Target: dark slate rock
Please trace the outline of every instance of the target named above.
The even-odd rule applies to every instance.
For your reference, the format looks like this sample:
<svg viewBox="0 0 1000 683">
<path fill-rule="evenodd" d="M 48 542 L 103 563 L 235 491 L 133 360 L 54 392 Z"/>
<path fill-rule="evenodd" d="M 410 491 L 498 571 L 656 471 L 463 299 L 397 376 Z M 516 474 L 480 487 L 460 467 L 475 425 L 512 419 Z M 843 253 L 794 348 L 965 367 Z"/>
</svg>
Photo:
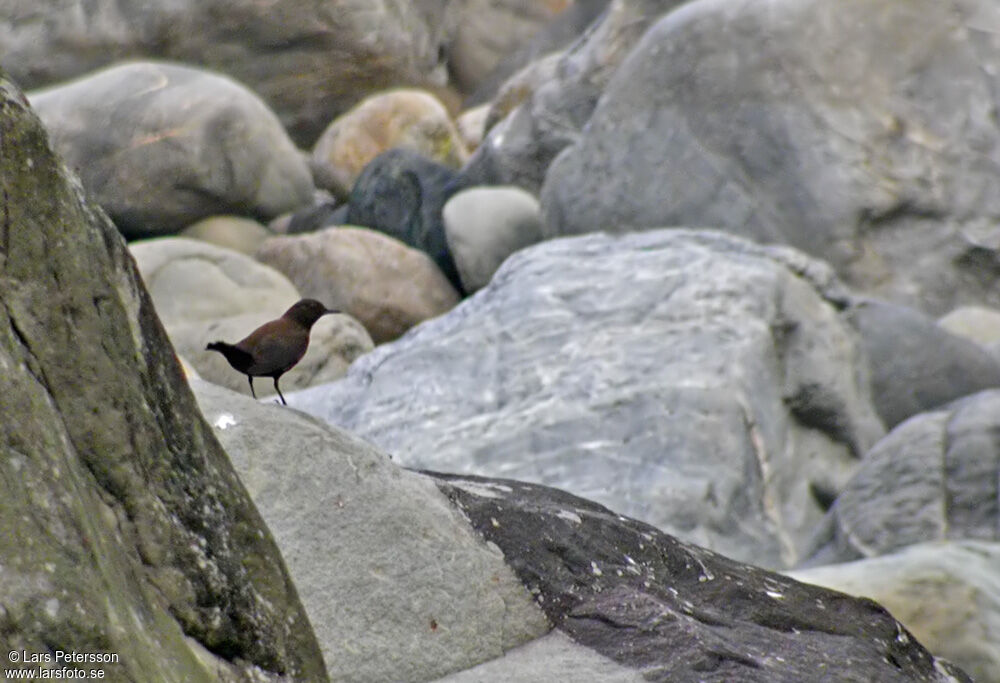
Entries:
<svg viewBox="0 0 1000 683">
<path fill-rule="evenodd" d="M 990 390 L 960 399 L 935 411 L 918 415 L 897 426 L 872 449 L 859 469 L 837 499 L 817 537 L 816 550 L 810 565 L 882 555 L 916 543 L 945 539 L 1000 540 L 1000 390 Z"/>
<path fill-rule="evenodd" d="M 540 197 L 550 234 L 576 234 L 598 230 L 624 231 L 675 225 L 709 225 L 762 241 L 786 243 L 832 262 L 851 286 L 939 315 L 962 303 L 1000 303 L 996 268 L 1000 198 L 995 186 L 1000 169 L 1000 132 L 994 120 L 1000 80 L 1000 18 L 995 0 L 863 0 L 846 6 L 822 0 L 780 0 L 766 3 L 701 0 L 686 4 L 657 21 L 613 75 L 580 136 L 550 165 Z"/>
<path fill-rule="evenodd" d="M 54 650 L 117 654 L 120 661 L 103 667 L 85 663 L 73 673 L 96 667 L 111 681 L 326 681 L 322 655 L 274 541 L 220 445 L 199 412 L 176 357 L 123 240 L 105 214 L 87 201 L 78 180 L 51 151 L 45 131 L 22 95 L 0 72 L 0 399 L 0 646 L 6 671 L 9 651 L 51 655 Z"/>
<path fill-rule="evenodd" d="M 349 211 L 348 204 L 339 204 L 333 199 L 295 212 L 291 217 L 287 225 L 286 234 L 290 235 L 315 232 L 329 226 L 346 224 Z"/>
<path fill-rule="evenodd" d="M 868 299 L 851 306 L 847 313 L 848 318 L 859 332 L 872 369 L 872 393 L 876 408 L 886 425 L 891 428 L 910 416 L 942 405 L 957 398 L 1000 385 L 1000 362 L 987 350 L 971 341 L 947 332 L 932 319 L 913 309 Z"/>
<path fill-rule="evenodd" d="M 367 165 L 358 178 L 351 192 L 347 217 L 347 224 L 376 229 L 428 254 L 460 293 L 463 290 L 460 277 L 448 246 L 442 216 L 443 206 L 452 195 L 467 186 L 453 170 L 429 160 L 414 151 L 400 148 L 384 152 Z"/>
<path fill-rule="evenodd" d="M 874 602 L 798 582 L 683 543 L 646 524 L 614 514 L 606 508 L 555 489 L 508 480 L 427 473 L 438 478 L 441 490 L 459 506 L 487 542 L 496 544 L 552 622 L 576 641 L 622 664 L 640 670 L 648 680 L 676 683 L 737 681 L 752 683 L 831 681 L 972 681 L 955 667 L 933 657 L 884 608 Z"/>
</svg>

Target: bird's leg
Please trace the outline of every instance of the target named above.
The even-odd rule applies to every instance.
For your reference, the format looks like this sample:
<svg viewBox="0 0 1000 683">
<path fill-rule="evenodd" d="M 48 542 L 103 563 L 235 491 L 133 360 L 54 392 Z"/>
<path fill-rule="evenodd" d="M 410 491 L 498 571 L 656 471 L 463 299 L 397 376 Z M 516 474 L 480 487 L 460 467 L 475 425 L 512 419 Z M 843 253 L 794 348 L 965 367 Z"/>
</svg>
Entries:
<svg viewBox="0 0 1000 683">
<path fill-rule="evenodd" d="M 256 399 L 253 383 L 253 376 L 248 375 L 248 378 L 251 391 L 253 398 Z"/>
<path fill-rule="evenodd" d="M 284 398 L 280 390 L 278 383 L 279 378 L 275 376 L 274 381 L 274 385 L 276 390 L 278 394 L 281 399 L 282 404 L 287 405 L 287 403 Z"/>
</svg>

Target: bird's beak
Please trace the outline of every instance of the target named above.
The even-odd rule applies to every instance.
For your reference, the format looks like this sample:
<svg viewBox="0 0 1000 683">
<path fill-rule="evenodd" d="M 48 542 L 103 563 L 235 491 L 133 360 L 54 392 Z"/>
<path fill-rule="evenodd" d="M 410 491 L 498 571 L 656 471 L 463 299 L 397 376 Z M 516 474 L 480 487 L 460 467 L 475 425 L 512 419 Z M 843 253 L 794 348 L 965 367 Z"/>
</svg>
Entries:
<svg viewBox="0 0 1000 683">
<path fill-rule="evenodd" d="M 336 309 L 327 309 L 324 313 L 324 315 L 331 314 L 337 314 L 341 313 L 341 311 Z"/>
</svg>

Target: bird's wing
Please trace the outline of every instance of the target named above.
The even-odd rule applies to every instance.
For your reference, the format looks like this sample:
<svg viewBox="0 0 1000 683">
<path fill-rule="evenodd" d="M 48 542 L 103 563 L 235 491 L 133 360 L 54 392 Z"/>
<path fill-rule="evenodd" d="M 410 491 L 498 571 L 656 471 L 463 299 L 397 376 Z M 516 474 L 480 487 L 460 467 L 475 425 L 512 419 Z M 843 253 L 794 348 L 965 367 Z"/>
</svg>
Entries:
<svg viewBox="0 0 1000 683">
<path fill-rule="evenodd" d="M 254 362 L 248 370 L 248 375 L 265 376 L 285 372 L 299 362 L 304 354 L 308 343 L 308 331 L 284 328 L 281 334 L 274 334 L 274 330 L 270 328 L 271 323 L 267 323 L 238 344 L 253 356 Z"/>
</svg>

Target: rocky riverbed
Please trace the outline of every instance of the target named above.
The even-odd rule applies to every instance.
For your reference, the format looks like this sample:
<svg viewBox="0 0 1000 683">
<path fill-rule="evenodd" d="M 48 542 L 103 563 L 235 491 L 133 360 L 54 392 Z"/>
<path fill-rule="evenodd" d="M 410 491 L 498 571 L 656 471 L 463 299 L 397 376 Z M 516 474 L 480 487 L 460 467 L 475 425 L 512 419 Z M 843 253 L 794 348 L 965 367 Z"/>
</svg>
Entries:
<svg viewBox="0 0 1000 683">
<path fill-rule="evenodd" d="M 49 4 L 17 0 L 0 9 L 0 408 L 4 439 L 0 485 L 0 647 L 28 658 L 0 666 L 25 669 L 55 652 L 116 653 L 117 661 L 96 663 L 107 679 L 126 681 L 1000 681 L 1000 125 L 1000 10 L 985 0 L 859 0 L 855 2 L 700 0 L 424 0 L 414 3 L 104 2 Z M 244 378 L 204 344 L 238 339 L 303 296 L 343 311 L 316 324 L 307 356 L 281 382 L 290 407 L 276 405 L 267 380 L 252 401 Z"/>
</svg>

